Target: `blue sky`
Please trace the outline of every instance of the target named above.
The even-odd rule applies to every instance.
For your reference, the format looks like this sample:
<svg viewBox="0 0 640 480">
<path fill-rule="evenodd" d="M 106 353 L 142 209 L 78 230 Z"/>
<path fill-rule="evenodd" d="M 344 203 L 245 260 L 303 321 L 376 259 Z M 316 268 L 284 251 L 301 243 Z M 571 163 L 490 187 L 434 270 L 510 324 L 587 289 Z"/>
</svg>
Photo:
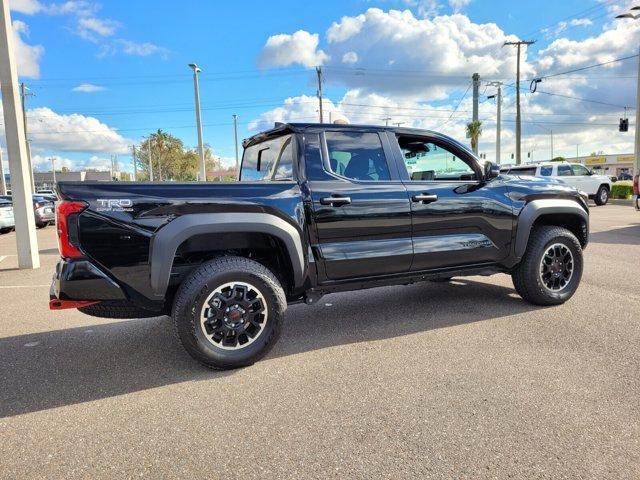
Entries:
<svg viewBox="0 0 640 480">
<path fill-rule="evenodd" d="M 462 140 L 469 110 L 468 77 L 476 70 L 486 79 L 514 80 L 515 52 L 499 48 L 504 39 L 537 39 L 526 56 L 523 78 L 576 68 L 633 54 L 639 38 L 633 22 L 612 22 L 612 16 L 631 5 L 626 0 L 539 2 L 534 10 L 531 2 L 464 0 L 309 1 L 179 2 L 157 1 L 83 1 L 10 0 L 14 23 L 21 45 L 18 52 L 21 76 L 35 95 L 27 100 L 35 168 L 46 169 L 49 155 L 72 167 L 106 167 L 110 153 L 117 153 L 124 170 L 131 167 L 125 146 L 160 128 L 178 136 L 189 146 L 196 146 L 192 79 L 187 63 L 196 62 L 202 67 L 201 92 L 205 141 L 228 163 L 233 155 L 232 113 L 240 114 L 240 138 L 246 137 L 277 120 L 311 120 L 316 116 L 314 64 L 325 65 L 325 92 L 331 104 L 325 108 L 356 123 L 381 123 L 385 117 L 423 128 L 438 128 Z M 547 91 L 611 103 L 611 107 L 546 95 L 526 95 L 524 110 L 532 115 L 524 128 L 528 149 L 540 156 L 549 155 L 548 130 L 556 131 L 556 153 L 572 154 L 580 144 L 584 150 L 629 151 L 633 137 L 608 134 L 625 105 L 635 105 L 635 59 L 591 70 L 581 76 L 544 84 Z M 480 148 L 491 157 L 495 136 L 492 117 L 496 105 L 484 100 L 480 115 L 486 124 Z M 505 136 L 502 147 L 508 152 L 512 141 L 511 119 L 513 87 L 505 88 Z M 499 42 L 485 52 L 482 43 Z"/>
</svg>

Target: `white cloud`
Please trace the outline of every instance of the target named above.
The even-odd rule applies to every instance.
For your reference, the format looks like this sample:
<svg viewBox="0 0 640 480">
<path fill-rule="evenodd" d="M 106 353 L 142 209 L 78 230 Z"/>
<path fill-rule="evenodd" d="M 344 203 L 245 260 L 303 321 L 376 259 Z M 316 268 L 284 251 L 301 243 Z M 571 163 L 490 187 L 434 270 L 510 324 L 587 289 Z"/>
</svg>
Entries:
<svg viewBox="0 0 640 480">
<path fill-rule="evenodd" d="M 13 28 L 15 55 L 19 75 L 25 77 L 38 78 L 40 74 L 39 62 L 44 52 L 44 48 L 39 45 L 30 45 L 24 42 L 23 37 L 28 36 L 29 32 L 28 26 L 23 22 L 15 19 L 12 23 Z"/>
<path fill-rule="evenodd" d="M 125 138 L 113 128 L 92 117 L 74 113 L 67 115 L 59 114 L 46 107 L 27 110 L 29 139 L 31 140 L 32 152 L 38 152 L 49 150 L 60 152 L 71 152 L 129 154 L 129 146 L 134 142 Z M 4 127 L 0 125 L 0 134 L 4 136 Z"/>
<path fill-rule="evenodd" d="M 149 42 L 139 43 L 123 39 L 117 39 L 109 43 L 102 45 L 98 56 L 101 57 L 111 56 L 120 53 L 133 56 L 142 56 L 159 55 L 164 58 L 168 57 L 169 50 Z"/>
<path fill-rule="evenodd" d="M 300 30 L 290 35 L 288 34 L 280 34 L 269 37 L 258 60 L 259 66 L 263 68 L 276 67 L 283 67 L 297 63 L 307 67 L 311 67 L 325 63 L 330 58 L 321 50 L 317 50 L 319 39 L 319 35 L 310 33 L 303 30 Z"/>
<path fill-rule="evenodd" d="M 103 86 L 101 86 L 89 83 L 82 83 L 72 88 L 72 91 L 76 92 L 87 93 L 92 93 L 106 90 Z"/>
<path fill-rule="evenodd" d="M 593 24 L 593 23 L 590 19 L 586 18 L 575 18 L 577 19 L 573 19 L 569 22 L 571 26 L 589 26 Z"/>
<path fill-rule="evenodd" d="M 452 9 L 455 13 L 459 12 L 471 3 L 471 0 L 449 0 L 449 4 Z"/>
<path fill-rule="evenodd" d="M 291 47 L 290 43 L 295 35 L 278 35 L 270 38 L 262 53 L 263 63 L 269 66 L 283 66 L 297 63 L 308 67 L 318 63 L 312 56 L 320 52 L 326 56 L 325 62 L 327 82 L 374 92 L 411 97 L 445 98 L 452 89 L 464 87 L 469 83 L 471 72 L 481 72 L 484 78 L 511 78 L 515 76 L 515 49 L 501 47 L 506 40 L 516 40 L 514 36 L 505 34 L 495 23 L 477 24 L 464 15 L 458 14 L 428 18 L 418 18 L 409 10 L 402 11 L 392 10 L 386 12 L 376 8 L 371 8 L 359 15 L 343 17 L 329 27 L 326 33 L 327 48 L 318 51 L 319 39 L 315 34 L 312 42 L 305 43 L 306 47 L 303 51 Z M 343 62 L 344 57 L 349 58 L 350 52 L 357 52 L 359 70 L 350 70 Z M 523 68 L 524 75 L 529 72 L 526 63 Z M 265 57 L 273 61 L 264 62 Z"/>
<path fill-rule="evenodd" d="M 348 64 L 353 64 L 358 62 L 358 57 L 357 53 L 353 51 L 349 51 L 342 56 L 342 62 Z"/>
<path fill-rule="evenodd" d="M 18 12 L 23 14 L 30 15 L 40 12 L 43 8 L 42 4 L 37 0 L 10 0 L 10 6 L 11 10 Z"/>
<path fill-rule="evenodd" d="M 87 40 L 96 42 L 99 37 L 108 37 L 114 35 L 115 31 L 120 27 L 120 23 L 109 19 L 102 19 L 94 17 L 83 17 L 78 19 L 77 30 L 78 35 Z"/>
</svg>

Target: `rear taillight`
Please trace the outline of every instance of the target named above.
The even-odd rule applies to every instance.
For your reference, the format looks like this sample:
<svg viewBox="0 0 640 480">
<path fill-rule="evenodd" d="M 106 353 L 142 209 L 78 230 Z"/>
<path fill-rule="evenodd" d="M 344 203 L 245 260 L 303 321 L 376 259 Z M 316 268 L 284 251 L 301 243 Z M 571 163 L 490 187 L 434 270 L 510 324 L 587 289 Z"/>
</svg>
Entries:
<svg viewBox="0 0 640 480">
<path fill-rule="evenodd" d="M 34 205 L 34 210 L 38 210 L 36 209 L 40 208 L 40 204 L 38 202 L 34 202 L 33 207 Z"/>
<path fill-rule="evenodd" d="M 56 212 L 56 224 L 57 228 L 59 249 L 61 257 L 66 258 L 71 258 L 84 256 L 79 249 L 71 243 L 69 235 L 70 216 L 73 216 L 70 220 L 75 221 L 76 215 L 86 209 L 88 205 L 84 202 L 74 201 L 61 201 L 57 203 Z"/>
</svg>

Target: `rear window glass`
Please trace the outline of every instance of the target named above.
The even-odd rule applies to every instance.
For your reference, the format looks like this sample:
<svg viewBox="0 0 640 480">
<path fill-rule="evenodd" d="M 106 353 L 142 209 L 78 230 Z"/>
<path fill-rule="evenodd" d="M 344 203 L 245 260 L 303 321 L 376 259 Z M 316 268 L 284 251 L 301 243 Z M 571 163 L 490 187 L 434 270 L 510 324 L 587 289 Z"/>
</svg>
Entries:
<svg viewBox="0 0 640 480">
<path fill-rule="evenodd" d="M 512 175 L 529 176 L 535 176 L 536 171 L 536 167 L 527 167 L 525 168 L 514 168 L 510 169 L 508 173 Z"/>
<path fill-rule="evenodd" d="M 553 167 L 551 166 L 542 166 L 540 170 L 540 175 L 543 176 L 550 176 L 552 175 Z"/>
<path fill-rule="evenodd" d="M 293 151 L 292 150 L 292 135 L 285 135 L 250 146 L 244 150 L 240 175 L 240 181 L 262 181 L 274 179 L 279 180 L 287 180 L 292 179 Z"/>
</svg>

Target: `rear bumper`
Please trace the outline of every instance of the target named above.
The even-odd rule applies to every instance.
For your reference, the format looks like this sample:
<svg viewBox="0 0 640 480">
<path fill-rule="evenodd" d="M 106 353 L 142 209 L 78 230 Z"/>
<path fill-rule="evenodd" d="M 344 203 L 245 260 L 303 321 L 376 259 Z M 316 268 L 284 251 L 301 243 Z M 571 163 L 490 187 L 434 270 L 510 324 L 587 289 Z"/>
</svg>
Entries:
<svg viewBox="0 0 640 480">
<path fill-rule="evenodd" d="M 61 259 L 56 266 L 50 290 L 50 300 L 86 300 L 91 301 L 114 300 L 126 300 L 127 298 L 121 287 L 111 278 L 86 259 Z"/>
<path fill-rule="evenodd" d="M 34 210 L 34 214 L 36 222 L 37 223 L 54 222 L 55 220 L 55 212 L 46 212 L 45 213 L 43 209 L 39 209 L 35 211 Z"/>
<path fill-rule="evenodd" d="M 0 217 L 0 229 L 11 228 L 15 226 L 15 222 L 14 217 Z"/>
</svg>

